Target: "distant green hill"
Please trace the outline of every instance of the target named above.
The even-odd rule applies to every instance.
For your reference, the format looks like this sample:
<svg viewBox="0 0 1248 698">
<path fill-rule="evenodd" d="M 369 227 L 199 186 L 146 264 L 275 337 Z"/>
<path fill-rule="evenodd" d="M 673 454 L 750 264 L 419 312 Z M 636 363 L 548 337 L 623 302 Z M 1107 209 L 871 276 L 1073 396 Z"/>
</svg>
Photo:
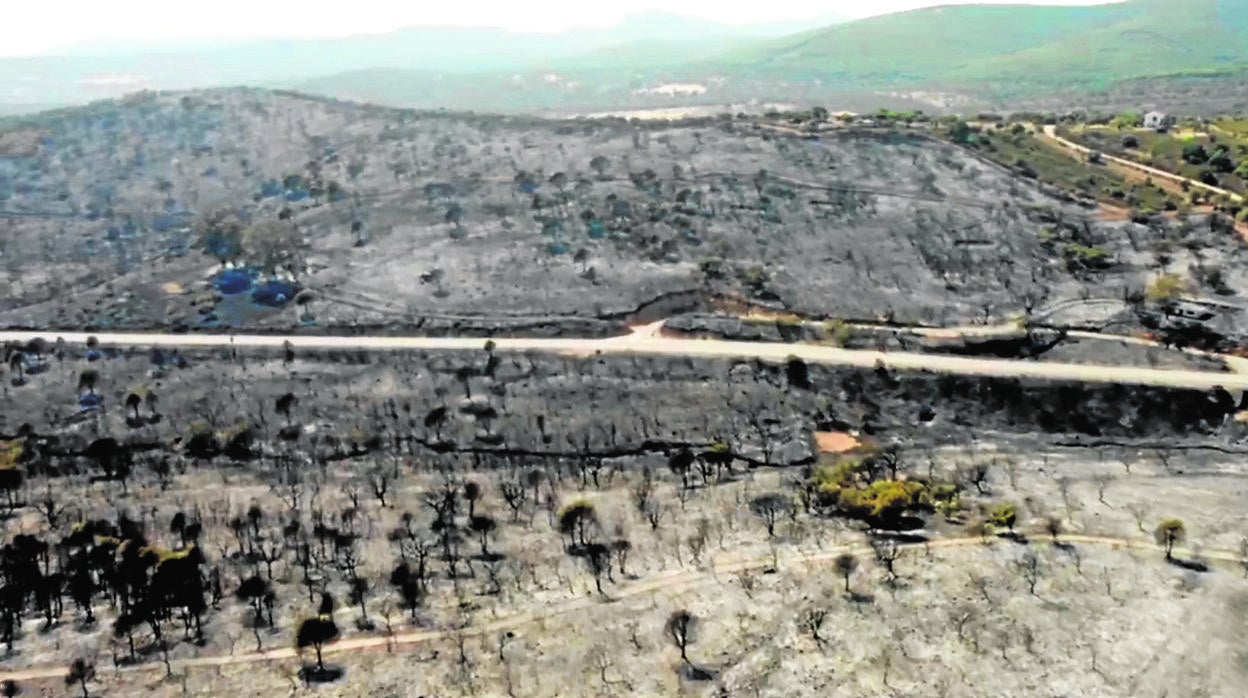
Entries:
<svg viewBox="0 0 1248 698">
<path fill-rule="evenodd" d="M 667 82 L 689 82 L 714 86 L 699 100 L 722 103 L 733 100 L 816 101 L 848 91 L 945 91 L 1003 104 L 1044 94 L 1100 91 L 1134 79 L 1200 75 L 1222 81 L 1227 90 L 1241 89 L 1248 70 L 1248 0 L 1129 0 L 1094 6 L 992 5 L 943 6 L 885 15 L 774 38 L 727 36 L 623 43 L 531 63 L 528 73 L 436 77 L 429 72 L 382 70 L 323 76 L 295 84 L 299 89 L 332 95 L 416 106 L 486 109 L 635 106 L 643 89 Z M 545 71 L 559 74 L 560 84 L 544 84 L 539 76 Z"/>
<path fill-rule="evenodd" d="M 0 59 L 0 102 L 75 103 L 144 88 L 165 89 L 240 84 L 279 87 L 403 106 L 500 111 L 547 109 L 585 111 L 697 103 L 839 101 L 839 93 L 954 93 L 998 105 L 1048 95 L 1102 92 L 1136 79 L 1202 76 L 1216 83 L 1211 89 L 1243 92 L 1248 70 L 1248 0 L 1128 0 L 1095 6 L 963 5 L 919 9 L 791 33 L 796 24 L 728 26 L 662 13 L 639 15 L 610 28 L 584 28 L 548 35 L 518 34 L 487 28 L 411 28 L 383 35 L 324 40 L 257 42 L 173 54 L 97 57 L 77 55 Z M 707 88 L 692 95 L 665 97 L 648 91 L 665 83 L 694 83 Z"/>
<path fill-rule="evenodd" d="M 1034 85 L 1098 84 L 1139 77 L 1237 70 L 1248 67 L 1248 0 L 1130 0 L 1121 3 L 1080 7 L 1012 5 L 974 5 L 937 7 L 881 16 L 760 43 L 698 67 L 703 70 L 717 69 L 740 75 L 816 80 L 855 86 L 901 84 L 966 84 L 1005 81 Z"/>
<path fill-rule="evenodd" d="M 1089 7 L 976 6 L 940 7 L 886 15 L 762 43 L 730 57 L 731 65 L 757 72 L 775 72 L 791 77 L 834 79 L 838 77 L 862 81 L 916 81 L 945 76 L 1003 55 L 1043 45 L 1095 26 L 1105 26 L 1126 14 L 1116 5 Z"/>
<path fill-rule="evenodd" d="M 409 74 L 419 81 L 426 74 L 483 74 L 480 83 L 497 82 L 496 77 L 553 70 L 609 68 L 624 71 L 688 62 L 691 58 L 832 23 L 841 19 L 830 15 L 803 21 L 745 25 L 730 25 L 664 12 L 648 12 L 629 16 L 610 27 L 576 27 L 555 33 L 523 33 L 488 27 L 413 26 L 382 34 L 330 38 L 211 42 L 185 45 L 172 41 L 138 43 L 127 49 L 127 42 L 105 42 L 69 47 L 49 56 L 0 57 L 0 103 L 74 104 L 146 89 L 169 90 L 238 85 L 288 87 L 340 74 L 348 81 L 362 73 L 378 75 L 386 71 Z M 401 85 L 395 91 L 411 91 Z"/>
<path fill-rule="evenodd" d="M 676 40 L 641 40 L 615 45 L 565 58 L 534 65 L 562 72 L 580 73 L 608 69 L 631 70 L 666 69 L 689 62 L 691 56 L 724 54 L 736 50 L 744 50 L 755 45 L 757 39 L 745 37 L 717 37 L 711 38 Z"/>
</svg>

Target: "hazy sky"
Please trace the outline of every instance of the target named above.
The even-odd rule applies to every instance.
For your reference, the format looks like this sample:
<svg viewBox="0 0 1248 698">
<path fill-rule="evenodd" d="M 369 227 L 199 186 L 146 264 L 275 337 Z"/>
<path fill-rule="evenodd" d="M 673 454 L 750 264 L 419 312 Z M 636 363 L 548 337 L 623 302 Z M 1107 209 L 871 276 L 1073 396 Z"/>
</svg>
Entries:
<svg viewBox="0 0 1248 698">
<path fill-rule="evenodd" d="M 448 0 L 301 0 L 218 0 L 184 3 L 173 0 L 4 0 L 6 6 L 0 29 L 0 55 L 22 55 L 40 53 L 83 42 L 130 40 L 171 45 L 179 38 L 193 39 L 328 36 L 383 32 L 410 25 L 495 25 L 519 31 L 556 31 L 575 25 L 612 25 L 624 15 L 655 9 L 733 23 L 806 19 L 831 13 L 859 17 L 951 2 L 947 0 L 774 0 L 767 2 L 739 2 L 731 0 L 628 0 L 608 3 L 601 0 Z M 1096 4 L 1096 0 L 1059 0 L 1032 4 Z"/>
</svg>

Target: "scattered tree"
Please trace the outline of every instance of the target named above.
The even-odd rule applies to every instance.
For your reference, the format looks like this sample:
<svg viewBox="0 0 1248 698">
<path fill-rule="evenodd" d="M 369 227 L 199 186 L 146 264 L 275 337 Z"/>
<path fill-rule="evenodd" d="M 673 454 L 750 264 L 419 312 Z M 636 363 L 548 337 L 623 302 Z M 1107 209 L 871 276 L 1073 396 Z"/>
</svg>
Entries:
<svg viewBox="0 0 1248 698">
<path fill-rule="evenodd" d="M 490 536 L 497 528 L 497 524 L 494 518 L 487 516 L 471 516 L 470 521 L 470 527 L 472 531 L 478 535 L 481 549 L 481 555 L 483 558 L 491 556 L 488 549 L 488 540 Z"/>
<path fill-rule="evenodd" d="M 1039 557 L 1034 549 L 1028 548 L 1016 563 L 1020 573 L 1027 585 L 1030 594 L 1034 595 L 1036 587 L 1041 575 L 1041 567 Z"/>
<path fill-rule="evenodd" d="M 799 618 L 799 623 L 811 636 L 818 647 L 822 648 L 824 641 L 821 635 L 821 630 L 828 615 L 828 610 L 823 608 L 811 608 L 804 611 Z"/>
<path fill-rule="evenodd" d="M 845 590 L 847 594 L 850 590 L 850 578 L 858 567 L 859 563 L 858 559 L 852 554 L 848 553 L 842 553 L 836 558 L 834 564 L 837 573 L 843 577 Z"/>
<path fill-rule="evenodd" d="M 297 397 L 292 393 L 288 392 L 277 398 L 275 405 L 276 411 L 282 415 L 288 426 L 290 425 L 292 412 L 298 401 Z"/>
<path fill-rule="evenodd" d="M 318 672 L 325 672 L 322 654 L 323 646 L 337 639 L 339 630 L 333 619 L 325 616 L 318 616 L 305 619 L 297 626 L 296 643 L 297 649 L 302 650 L 312 646 L 316 653 Z"/>
<path fill-rule="evenodd" d="M 886 569 L 890 582 L 896 580 L 898 576 L 895 571 L 895 563 L 900 557 L 902 549 L 895 538 L 877 538 L 871 538 L 871 545 L 876 561 Z"/>
<path fill-rule="evenodd" d="M 221 264 L 241 258 L 243 247 L 243 235 L 244 225 L 238 215 L 228 210 L 219 210 L 208 213 L 195 222 L 194 229 L 200 249 L 206 254 L 218 259 Z"/>
<path fill-rule="evenodd" d="M 751 511 L 764 521 L 769 537 L 774 537 L 776 520 L 791 509 L 791 500 L 785 495 L 778 493 L 768 493 L 755 497 L 750 503 Z"/>
<path fill-rule="evenodd" d="M 139 391 L 132 391 L 126 395 L 125 403 L 126 407 L 132 410 L 134 422 L 138 422 L 140 418 L 139 411 L 140 406 L 142 405 L 143 399 L 139 393 Z"/>
<path fill-rule="evenodd" d="M 480 484 L 475 481 L 470 480 L 464 483 L 463 489 L 464 493 L 463 495 L 468 504 L 468 514 L 470 518 L 475 516 L 475 509 L 477 501 L 481 498 L 482 492 Z"/>
<path fill-rule="evenodd" d="M 665 632 L 672 643 L 679 649 L 682 662 L 690 664 L 687 654 L 688 646 L 694 642 L 696 638 L 697 618 L 687 610 L 682 609 L 674 612 L 670 615 L 665 625 Z"/>
<path fill-rule="evenodd" d="M 96 671 L 94 663 L 84 658 L 76 658 L 70 663 L 65 679 L 66 685 L 70 685 L 79 684 L 83 698 L 89 698 L 88 683 L 95 679 Z"/>
<path fill-rule="evenodd" d="M 261 222 L 247 228 L 243 235 L 243 245 L 248 257 L 263 270 L 271 275 L 283 270 L 294 272 L 303 270 L 302 250 L 304 246 L 303 239 L 296 226 L 290 221 L 274 220 Z"/>
<path fill-rule="evenodd" d="M 1063 529 L 1063 520 L 1058 516 L 1054 515 L 1050 515 L 1045 518 L 1044 526 L 1046 531 L 1050 536 L 1052 540 L 1055 544 Z"/>
<path fill-rule="evenodd" d="M 91 394 L 94 394 L 99 382 L 99 373 L 91 368 L 82 372 L 79 377 L 78 388 L 79 393 L 86 391 Z"/>
<path fill-rule="evenodd" d="M 610 165 L 610 161 L 604 156 L 598 155 L 592 158 L 590 162 L 590 168 L 593 169 L 599 178 L 603 178 Z"/>
<path fill-rule="evenodd" d="M 558 514 L 559 530 L 564 535 L 575 545 L 585 546 L 589 543 L 588 534 L 598 522 L 596 511 L 592 504 L 585 500 L 577 500 L 562 508 Z"/>
<path fill-rule="evenodd" d="M 1176 517 L 1160 521 L 1154 532 L 1154 537 L 1157 543 L 1164 546 L 1166 559 L 1171 561 L 1174 545 L 1183 543 L 1186 537 L 1186 530 L 1184 522 Z"/>
<path fill-rule="evenodd" d="M 790 356 L 786 363 L 786 376 L 788 384 L 793 387 L 803 389 L 807 389 L 811 387 L 811 383 L 809 375 L 809 369 L 805 361 L 800 358 L 795 356 Z"/>
</svg>

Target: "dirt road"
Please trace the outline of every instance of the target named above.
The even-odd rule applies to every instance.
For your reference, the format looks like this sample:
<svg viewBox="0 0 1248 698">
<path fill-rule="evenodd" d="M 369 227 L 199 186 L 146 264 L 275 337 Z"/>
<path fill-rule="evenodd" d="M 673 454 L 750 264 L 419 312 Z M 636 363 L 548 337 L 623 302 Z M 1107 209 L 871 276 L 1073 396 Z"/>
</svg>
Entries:
<svg viewBox="0 0 1248 698">
<path fill-rule="evenodd" d="M 745 558 L 737 555 L 729 555 L 713 558 L 710 565 L 701 569 L 674 569 L 614 587 L 605 599 L 591 596 L 574 598 L 547 607 L 539 611 L 525 612 L 474 625 L 461 631 L 467 637 L 489 636 L 601 605 L 605 600 L 613 603 L 662 591 L 668 593 L 706 583 L 719 577 L 745 571 L 770 568 L 774 565 L 780 569 L 821 565 L 831 562 L 844 553 L 867 557 L 873 551 L 866 545 L 836 547 L 815 553 L 784 557 Z M 327 655 L 415 646 L 451 637 L 457 630 L 449 629 L 352 637 L 326 646 L 322 652 Z M 300 654 L 291 646 L 256 652 L 198 657 L 172 661 L 174 669 L 200 668 L 296 659 Z M 1155 551 L 1157 547 L 1148 541 L 1089 535 L 1060 535 L 1057 540 L 1066 543 Z M 10 672 L 0 672 L 0 680 L 26 681 L 63 678 L 67 669 L 63 666 L 46 666 Z M 902 547 L 932 550 L 990 544 L 991 538 L 965 537 L 933 540 L 926 543 L 906 544 Z M 1239 554 L 1222 551 L 1204 551 L 1201 555 L 1205 561 L 1242 565 L 1244 560 Z M 154 662 L 115 668 L 117 672 L 157 672 L 164 667 Z M 1190 551 L 1175 550 L 1176 556 L 1190 555 Z"/>
<path fill-rule="evenodd" d="M 845 349 L 805 344 L 780 344 L 702 339 L 681 339 L 656 336 L 652 333 L 638 333 L 605 339 L 524 338 L 494 338 L 495 349 L 502 352 L 542 352 L 583 356 L 598 355 L 653 355 L 710 358 L 752 359 L 781 363 L 793 357 L 816 364 L 991 377 L 1030 378 L 1059 381 L 1139 385 L 1204 390 L 1220 387 L 1236 392 L 1248 389 L 1248 376 L 1185 370 L 1168 370 L 1119 366 L 1104 366 Z M 92 335 L 104 346 L 134 347 L 265 348 L 280 349 L 288 344 L 294 349 L 407 350 L 484 350 L 485 339 L 450 337 L 345 337 L 337 336 L 120 333 L 64 333 L 9 331 L 0 333 L 0 342 L 25 343 L 37 337 L 82 345 Z"/>
<path fill-rule="evenodd" d="M 1204 190 L 1211 193 L 1228 196 L 1231 200 L 1242 202 L 1244 198 L 1240 194 L 1218 187 L 1184 177 L 1167 171 L 1152 167 L 1130 160 L 1102 153 L 1102 159 L 1106 162 L 1113 163 L 1132 170 L 1143 173 L 1149 176 L 1180 184 L 1187 184 L 1189 187 Z M 1065 148 L 1082 155 L 1086 155 L 1092 152 L 1089 148 L 1064 138 L 1058 136 L 1054 125 L 1044 125 L 1043 130 L 1036 132 L 1049 140 Z"/>
</svg>

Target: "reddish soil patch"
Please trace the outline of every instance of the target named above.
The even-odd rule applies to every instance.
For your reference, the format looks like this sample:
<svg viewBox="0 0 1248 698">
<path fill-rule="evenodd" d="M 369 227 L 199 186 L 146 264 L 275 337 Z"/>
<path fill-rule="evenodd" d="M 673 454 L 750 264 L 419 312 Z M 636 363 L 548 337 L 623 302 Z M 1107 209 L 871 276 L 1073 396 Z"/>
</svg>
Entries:
<svg viewBox="0 0 1248 698">
<path fill-rule="evenodd" d="M 1131 212 L 1129 208 L 1124 207 L 1105 202 L 1100 202 L 1097 208 L 1096 217 L 1098 221 L 1122 221 L 1129 220 Z M 1237 234 L 1246 241 L 1248 241 L 1248 221 L 1241 222 L 1237 221 L 1234 226 Z M 1207 205 L 1193 206 L 1190 213 L 1199 214 L 1210 214 L 1215 213 L 1214 207 Z M 1182 216 L 1179 212 L 1170 211 L 1161 213 L 1162 216 L 1172 220 L 1177 220 Z"/>
<path fill-rule="evenodd" d="M 1128 208 L 1111 205 L 1103 202 L 1097 207 L 1097 219 L 1101 221 L 1121 221 L 1128 220 L 1130 216 L 1130 211 Z"/>
<path fill-rule="evenodd" d="M 856 450 L 860 445 L 859 440 L 851 434 L 844 432 L 815 432 L 815 439 L 820 452 L 837 454 L 846 453 Z"/>
<path fill-rule="evenodd" d="M 1248 242 L 1248 221 L 1234 221 L 1234 228 L 1239 236 Z M 1212 214 L 1216 212 L 1215 207 L 1208 205 L 1192 207 L 1193 212 L 1205 214 Z"/>
<path fill-rule="evenodd" d="M 1105 167 L 1128 180 L 1137 183 L 1150 183 L 1159 188 L 1170 193 L 1182 196 L 1188 192 L 1183 188 L 1182 183 L 1169 178 L 1144 171 L 1113 161 L 1107 161 Z"/>
</svg>

